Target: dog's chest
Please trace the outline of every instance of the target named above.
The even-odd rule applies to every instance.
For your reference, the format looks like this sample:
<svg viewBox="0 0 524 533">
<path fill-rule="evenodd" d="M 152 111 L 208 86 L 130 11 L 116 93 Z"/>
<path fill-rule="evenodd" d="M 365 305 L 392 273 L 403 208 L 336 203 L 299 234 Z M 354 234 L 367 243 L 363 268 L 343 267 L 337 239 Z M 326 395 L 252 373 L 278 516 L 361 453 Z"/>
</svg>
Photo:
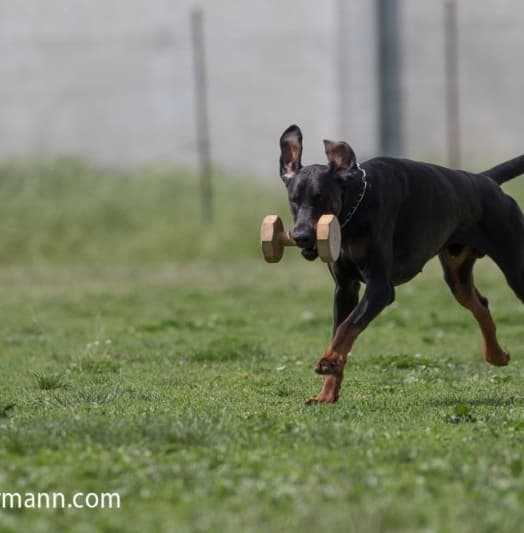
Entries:
<svg viewBox="0 0 524 533">
<path fill-rule="evenodd" d="M 347 251 L 350 259 L 356 264 L 362 263 L 366 259 L 368 252 L 369 242 L 366 237 L 359 237 L 357 238 L 351 238 L 348 243 Z"/>
</svg>

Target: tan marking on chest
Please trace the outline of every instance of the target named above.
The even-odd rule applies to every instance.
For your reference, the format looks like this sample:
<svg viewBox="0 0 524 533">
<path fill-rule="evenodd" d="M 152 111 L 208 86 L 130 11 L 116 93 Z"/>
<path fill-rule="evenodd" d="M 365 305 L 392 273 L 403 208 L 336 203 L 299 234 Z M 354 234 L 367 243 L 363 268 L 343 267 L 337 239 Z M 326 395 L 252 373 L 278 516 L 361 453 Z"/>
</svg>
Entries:
<svg viewBox="0 0 524 533">
<path fill-rule="evenodd" d="M 349 241 L 351 258 L 355 261 L 357 261 L 365 258 L 367 254 L 368 248 L 368 240 L 365 238 L 359 238 L 357 239 L 352 239 Z"/>
</svg>

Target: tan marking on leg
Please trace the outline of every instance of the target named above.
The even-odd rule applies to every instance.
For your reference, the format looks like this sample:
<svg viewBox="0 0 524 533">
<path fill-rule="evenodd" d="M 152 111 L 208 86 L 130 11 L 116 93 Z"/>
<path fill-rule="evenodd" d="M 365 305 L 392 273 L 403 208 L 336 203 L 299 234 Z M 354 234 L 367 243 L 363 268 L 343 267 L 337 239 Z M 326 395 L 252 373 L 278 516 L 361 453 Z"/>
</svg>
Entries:
<svg viewBox="0 0 524 533">
<path fill-rule="evenodd" d="M 503 366 L 508 364 L 510 358 L 509 354 L 502 349 L 497 339 L 495 325 L 488 307 L 482 304 L 477 290 L 474 285 L 472 270 L 476 257 L 473 251 L 466 246 L 463 252 L 457 256 L 453 256 L 446 251 L 441 252 L 440 257 L 445 272 L 446 280 L 458 302 L 464 307 L 470 310 L 480 326 L 483 339 L 483 353 L 486 361 L 497 366 Z"/>
<path fill-rule="evenodd" d="M 347 356 L 351 349 L 354 342 L 361 330 L 353 326 L 346 327 L 345 323 L 351 319 L 347 318 L 337 329 L 332 342 L 316 365 L 315 370 L 317 373 L 327 375 L 337 375 L 343 372 L 347 360 Z"/>
<path fill-rule="evenodd" d="M 317 397 L 306 401 L 306 404 L 323 403 L 332 403 L 337 402 L 343 377 L 344 368 L 347 361 L 347 356 L 356 338 L 361 330 L 352 326 L 348 327 L 344 325 L 346 321 L 337 328 L 332 344 L 326 350 L 324 354 L 315 367 L 316 372 L 326 376 L 321 390 Z"/>
</svg>

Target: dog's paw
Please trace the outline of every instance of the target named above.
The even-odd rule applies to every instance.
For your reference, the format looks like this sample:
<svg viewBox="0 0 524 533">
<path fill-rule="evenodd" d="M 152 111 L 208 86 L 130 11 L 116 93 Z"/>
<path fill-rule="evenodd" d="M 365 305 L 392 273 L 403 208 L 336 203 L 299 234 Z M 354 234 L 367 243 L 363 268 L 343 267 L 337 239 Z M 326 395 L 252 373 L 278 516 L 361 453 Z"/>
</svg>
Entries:
<svg viewBox="0 0 524 533">
<path fill-rule="evenodd" d="M 305 405 L 308 406 L 324 404 L 332 404 L 337 402 L 338 398 L 339 397 L 331 396 L 326 396 L 318 395 L 318 396 L 314 398 L 310 398 L 305 401 Z"/>
<path fill-rule="evenodd" d="M 501 349 L 496 351 L 486 352 L 485 357 L 486 361 L 495 366 L 499 367 L 508 365 L 510 358 L 510 354 Z"/>
<path fill-rule="evenodd" d="M 309 406 L 316 405 L 319 403 L 320 403 L 316 397 L 314 398 L 309 398 L 304 402 L 306 406 Z"/>
</svg>

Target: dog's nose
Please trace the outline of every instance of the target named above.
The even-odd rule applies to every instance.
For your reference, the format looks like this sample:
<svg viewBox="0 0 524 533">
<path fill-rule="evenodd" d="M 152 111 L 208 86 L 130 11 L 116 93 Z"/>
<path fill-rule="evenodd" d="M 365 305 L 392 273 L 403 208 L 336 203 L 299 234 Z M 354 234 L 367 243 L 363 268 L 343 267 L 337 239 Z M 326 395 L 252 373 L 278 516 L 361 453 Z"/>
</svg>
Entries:
<svg viewBox="0 0 524 533">
<path fill-rule="evenodd" d="M 311 231 L 303 230 L 293 230 L 292 236 L 297 245 L 302 248 L 309 248 L 313 246 L 314 242 L 314 236 Z"/>
</svg>

